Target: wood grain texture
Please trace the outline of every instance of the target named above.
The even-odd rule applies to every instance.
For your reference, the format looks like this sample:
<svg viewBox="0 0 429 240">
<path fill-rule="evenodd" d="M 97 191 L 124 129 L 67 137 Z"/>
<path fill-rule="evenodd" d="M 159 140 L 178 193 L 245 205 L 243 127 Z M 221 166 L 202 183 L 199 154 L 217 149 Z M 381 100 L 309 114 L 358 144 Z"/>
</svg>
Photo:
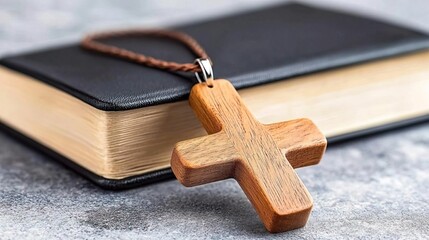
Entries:
<svg viewBox="0 0 429 240">
<path fill-rule="evenodd" d="M 243 104 L 240 97 L 232 85 L 226 80 L 216 80 L 212 89 L 203 83 L 195 85 L 191 92 L 189 101 L 191 106 L 209 135 L 177 143 L 173 151 L 171 162 L 172 169 L 178 180 L 186 186 L 194 186 L 233 177 L 236 179 L 255 208 L 268 231 L 273 232 L 279 232 L 295 229 L 305 225 L 312 207 L 312 198 L 292 167 L 299 167 L 318 163 L 323 155 L 326 148 L 326 139 L 310 120 L 302 119 L 267 125 L 263 125 L 257 121 Z M 293 161 L 288 162 L 280 148 L 285 150 L 285 155 Z"/>
</svg>

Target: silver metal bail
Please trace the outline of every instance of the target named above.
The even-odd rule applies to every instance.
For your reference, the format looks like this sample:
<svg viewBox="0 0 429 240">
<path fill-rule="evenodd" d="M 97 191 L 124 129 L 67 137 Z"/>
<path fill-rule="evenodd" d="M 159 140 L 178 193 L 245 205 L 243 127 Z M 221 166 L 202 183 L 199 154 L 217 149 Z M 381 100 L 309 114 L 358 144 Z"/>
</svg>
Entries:
<svg viewBox="0 0 429 240">
<path fill-rule="evenodd" d="M 200 72 L 196 72 L 195 75 L 197 79 L 200 83 L 205 82 L 206 82 L 209 87 L 213 87 L 213 83 L 214 79 L 212 65 L 211 67 L 211 62 L 207 59 L 206 59 L 199 58 L 195 60 L 194 63 L 197 63 L 200 67 L 202 71 Z"/>
</svg>

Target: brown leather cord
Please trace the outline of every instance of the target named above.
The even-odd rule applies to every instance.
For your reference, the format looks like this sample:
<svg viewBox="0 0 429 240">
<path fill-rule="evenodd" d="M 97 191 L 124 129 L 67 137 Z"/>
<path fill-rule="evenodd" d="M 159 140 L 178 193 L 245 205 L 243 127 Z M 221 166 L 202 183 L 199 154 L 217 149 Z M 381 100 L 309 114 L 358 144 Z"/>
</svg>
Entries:
<svg viewBox="0 0 429 240">
<path fill-rule="evenodd" d="M 195 39 L 184 33 L 170 30 L 161 30 L 157 29 L 153 30 L 136 29 L 134 30 L 130 30 L 106 32 L 92 34 L 85 37 L 81 42 L 81 46 L 86 49 L 110 55 L 116 57 L 123 58 L 147 66 L 171 71 L 196 72 L 201 72 L 201 69 L 199 65 L 195 63 L 181 63 L 166 61 L 155 58 L 134 52 L 125 49 L 100 42 L 100 40 L 112 38 L 132 36 L 133 37 L 142 37 L 146 36 L 170 38 L 171 39 L 176 40 L 182 43 L 188 48 L 199 58 L 209 59 L 208 55 Z"/>
</svg>

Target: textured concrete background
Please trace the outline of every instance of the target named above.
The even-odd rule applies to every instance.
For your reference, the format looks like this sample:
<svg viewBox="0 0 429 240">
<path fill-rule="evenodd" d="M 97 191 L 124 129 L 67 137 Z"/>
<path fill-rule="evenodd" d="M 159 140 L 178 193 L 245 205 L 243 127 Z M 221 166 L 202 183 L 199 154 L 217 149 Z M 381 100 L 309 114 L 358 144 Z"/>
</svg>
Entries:
<svg viewBox="0 0 429 240">
<path fill-rule="evenodd" d="M 0 132 L 0 239 L 49 239 L 86 238 L 93 239 L 190 238 L 232 239 L 241 238 L 339 239 L 352 238 L 385 239 L 429 239 L 429 123 L 421 125 L 344 143 L 330 147 L 322 163 L 318 166 L 297 170 L 313 197 L 315 204 L 311 218 L 305 228 L 286 233 L 271 235 L 266 232 L 252 207 L 236 183 L 230 180 L 194 188 L 186 189 L 173 180 L 122 192 L 103 191 L 81 177 L 39 153 Z M 96 29 L 129 26 L 155 26 L 187 21 L 259 7 L 263 4 L 258 1 L 214 1 L 210 2 L 192 1 L 140 1 L 40 1 L 0 0 L 0 55 L 76 40 L 85 32 Z M 428 0 L 410 1 L 351 1 L 325 0 L 318 3 L 382 18 L 429 32 L 429 4 Z"/>
</svg>

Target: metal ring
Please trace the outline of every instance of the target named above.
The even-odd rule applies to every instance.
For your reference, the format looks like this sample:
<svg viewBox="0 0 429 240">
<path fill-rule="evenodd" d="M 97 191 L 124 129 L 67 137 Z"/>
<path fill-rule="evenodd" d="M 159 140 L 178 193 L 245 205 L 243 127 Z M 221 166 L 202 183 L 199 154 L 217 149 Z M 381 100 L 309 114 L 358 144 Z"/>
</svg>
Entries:
<svg viewBox="0 0 429 240">
<path fill-rule="evenodd" d="M 205 82 L 206 82 L 209 87 L 213 87 L 214 79 L 212 66 L 211 68 L 211 62 L 207 59 L 198 58 L 193 62 L 199 65 L 202 71 L 200 72 L 196 72 L 195 74 L 197 79 L 200 83 Z M 203 79 L 200 78 L 202 77 Z"/>
</svg>

